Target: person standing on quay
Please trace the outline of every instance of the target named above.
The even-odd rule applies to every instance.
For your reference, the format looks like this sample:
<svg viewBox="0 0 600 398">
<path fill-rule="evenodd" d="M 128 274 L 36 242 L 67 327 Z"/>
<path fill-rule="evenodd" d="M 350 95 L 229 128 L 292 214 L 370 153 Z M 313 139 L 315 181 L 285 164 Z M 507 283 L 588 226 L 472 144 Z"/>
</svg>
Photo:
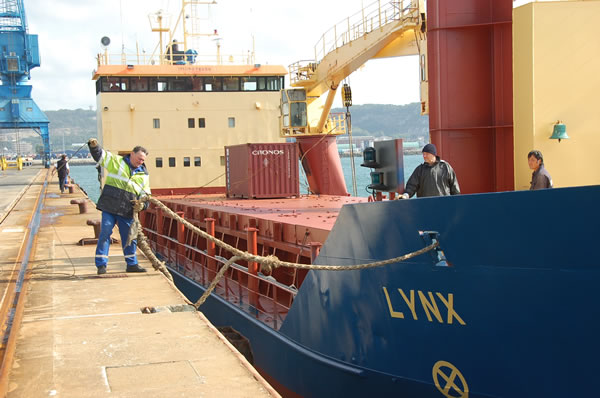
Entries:
<svg viewBox="0 0 600 398">
<path fill-rule="evenodd" d="M 64 193 L 65 187 L 67 180 L 69 172 L 69 165 L 65 154 L 62 154 L 60 158 L 56 164 L 56 169 L 58 176 L 59 181 L 59 185 L 61 193 Z"/>
<path fill-rule="evenodd" d="M 111 235 L 115 225 L 118 224 L 126 265 L 126 272 L 146 272 L 146 269 L 139 266 L 136 254 L 137 240 L 133 240 L 129 246 L 125 246 L 133 220 L 133 205 L 131 201 L 150 194 L 149 174 L 144 164 L 148 151 L 140 146 L 134 147 L 131 153 L 125 156 L 115 155 L 101 148 L 96 139 L 92 138 L 87 142 L 90 152 L 95 161 L 106 170 L 107 175 L 103 189 L 97 204 L 97 209 L 102 210 L 101 230 L 96 250 L 95 261 L 98 275 L 105 274 L 108 261 L 108 255 Z"/>
<path fill-rule="evenodd" d="M 553 188 L 553 182 L 551 177 L 547 170 L 545 169 L 543 160 L 543 156 L 541 152 L 537 150 L 533 150 L 528 153 L 528 160 L 529 168 L 533 170 L 531 183 L 530 184 L 530 190 L 536 190 L 548 188 Z"/>
<path fill-rule="evenodd" d="M 426 144 L 422 151 L 424 162 L 416 168 L 407 182 L 405 192 L 398 198 L 403 199 L 407 199 L 416 193 L 418 197 L 443 196 L 461 194 L 456 175 L 451 165 L 437 156 L 437 148 L 432 144 Z"/>
</svg>

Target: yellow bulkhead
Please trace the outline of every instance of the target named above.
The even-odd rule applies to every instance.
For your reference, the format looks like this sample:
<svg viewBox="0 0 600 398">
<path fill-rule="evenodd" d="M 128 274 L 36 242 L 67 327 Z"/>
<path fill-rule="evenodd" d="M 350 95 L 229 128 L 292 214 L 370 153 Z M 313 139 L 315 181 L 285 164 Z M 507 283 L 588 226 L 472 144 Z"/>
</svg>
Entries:
<svg viewBox="0 0 600 398">
<path fill-rule="evenodd" d="M 600 24 L 597 19 L 600 14 L 600 1 L 562 1 L 558 2 L 535 2 L 513 9 L 513 42 L 514 60 L 513 69 L 514 110 L 515 190 L 528 189 L 532 174 L 527 163 L 527 155 L 530 150 L 537 149 L 543 153 L 545 166 L 552 176 L 555 187 L 600 184 L 600 169 L 597 165 L 596 153 L 600 145 L 600 52 L 598 48 L 600 41 Z M 569 139 L 558 140 L 549 138 L 552 134 L 554 124 L 559 120 L 565 124 Z"/>
</svg>

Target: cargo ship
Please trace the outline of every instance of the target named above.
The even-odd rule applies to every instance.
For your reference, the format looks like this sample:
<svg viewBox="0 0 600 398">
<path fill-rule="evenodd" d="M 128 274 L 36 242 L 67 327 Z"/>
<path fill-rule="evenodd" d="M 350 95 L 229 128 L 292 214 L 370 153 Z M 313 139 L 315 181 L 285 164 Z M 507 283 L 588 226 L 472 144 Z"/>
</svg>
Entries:
<svg viewBox="0 0 600 398">
<path fill-rule="evenodd" d="M 592 294 L 600 278 L 600 263 L 594 257 L 595 225 L 599 225 L 600 174 L 588 149 L 598 147 L 597 70 L 600 1 L 532 2 L 513 8 L 513 1 L 432 0 L 376 2 L 331 28 L 315 46 L 315 58 L 285 67 L 255 64 L 197 65 L 194 50 L 170 36 L 155 62 L 110 64 L 108 53 L 100 54 L 95 72 L 100 140 L 105 149 L 125 153 L 141 142 L 148 148 L 153 194 L 181 217 L 222 241 L 247 252 L 301 264 L 353 265 L 394 258 L 437 243 L 436 249 L 408 260 L 376 268 L 340 271 L 275 268 L 269 275 L 251 261 L 236 261 L 200 309 L 243 352 L 272 385 L 286 397 L 349 396 L 470 397 L 593 396 L 595 360 L 600 351 L 596 336 L 600 312 Z M 429 114 L 431 140 L 460 177 L 461 196 L 392 200 L 404 190 L 401 140 L 376 145 L 370 199 L 347 195 L 334 137 L 351 132 L 346 114 L 329 114 L 338 87 L 347 106 L 352 100 L 343 79 L 371 58 L 419 55 L 422 114 Z M 167 263 L 178 287 L 195 302 L 232 254 L 188 230 L 180 220 L 152 206 L 140 216 L 155 253 Z M 529 192 L 528 151 L 542 150 L 556 188 Z M 309 194 L 299 194 L 299 163 L 305 171 Z M 577 26 L 577 34 L 566 36 L 559 26 Z M 201 5 L 185 1 L 184 8 Z M 287 73 L 291 87 L 284 87 Z"/>
</svg>

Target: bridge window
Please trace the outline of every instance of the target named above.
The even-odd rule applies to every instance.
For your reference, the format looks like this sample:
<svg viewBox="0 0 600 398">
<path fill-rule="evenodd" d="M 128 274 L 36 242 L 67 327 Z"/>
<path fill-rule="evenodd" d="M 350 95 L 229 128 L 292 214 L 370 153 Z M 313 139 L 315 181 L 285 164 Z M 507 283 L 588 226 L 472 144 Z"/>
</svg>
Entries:
<svg viewBox="0 0 600 398">
<path fill-rule="evenodd" d="M 195 126 L 195 119 L 193 118 L 188 118 L 188 128 L 194 128 Z"/>
<path fill-rule="evenodd" d="M 190 157 L 184 157 L 183 160 L 183 166 L 186 167 L 190 167 Z"/>
<path fill-rule="evenodd" d="M 235 117 L 229 117 L 228 120 L 228 127 L 230 128 L 234 128 L 235 126 Z"/>
<path fill-rule="evenodd" d="M 148 91 L 148 78 L 144 78 L 140 77 L 138 78 L 132 78 L 130 82 L 130 90 L 134 92 L 144 92 Z"/>
<path fill-rule="evenodd" d="M 182 92 L 187 91 L 191 91 L 191 79 L 189 78 L 170 78 L 169 81 L 168 91 Z"/>
<path fill-rule="evenodd" d="M 196 156 L 195 158 L 194 156 L 194 166 L 196 167 L 200 167 L 201 165 L 201 158 L 200 156 Z"/>
<path fill-rule="evenodd" d="M 156 118 L 154 119 L 153 120 L 153 128 L 158 129 L 160 128 L 160 119 Z"/>
<path fill-rule="evenodd" d="M 222 91 L 222 79 L 218 77 L 207 77 L 209 78 L 204 78 L 204 87 L 205 91 Z"/>
<path fill-rule="evenodd" d="M 257 89 L 257 78 L 255 77 L 243 77 L 241 78 L 242 86 L 242 91 L 256 91 Z"/>
<path fill-rule="evenodd" d="M 199 77 L 192 77 L 191 79 L 192 91 L 204 91 L 204 89 L 203 78 Z"/>
<path fill-rule="evenodd" d="M 220 164 L 221 166 L 225 166 L 225 161 L 226 163 L 225 156 L 220 156 Z"/>
<path fill-rule="evenodd" d="M 175 157 L 169 157 L 169 167 L 176 167 L 176 161 Z"/>
<path fill-rule="evenodd" d="M 280 79 L 277 77 L 267 77 L 267 90 L 270 91 L 278 91 L 281 89 L 280 84 Z"/>
<path fill-rule="evenodd" d="M 266 90 L 266 78 L 264 77 L 259 77 L 258 79 L 257 77 L 258 83 L 258 89 L 259 91 L 263 91 Z"/>
<path fill-rule="evenodd" d="M 198 127 L 201 128 L 205 128 L 205 118 L 199 118 L 198 121 Z"/>
<path fill-rule="evenodd" d="M 223 80 L 223 91 L 238 91 L 240 90 L 239 85 L 239 78 L 235 77 L 224 77 Z"/>
<path fill-rule="evenodd" d="M 284 88 L 284 78 L 280 76 L 262 76 L 258 77 L 250 76 L 234 77 L 236 76 L 224 77 L 213 76 L 201 77 L 107 77 L 105 76 L 98 79 L 96 83 L 96 92 L 120 92 L 124 91 L 131 92 L 190 92 L 213 91 L 278 91 Z"/>
<path fill-rule="evenodd" d="M 163 166 L 163 162 L 162 157 L 157 157 L 155 160 L 155 164 L 157 168 L 162 168 Z"/>
</svg>

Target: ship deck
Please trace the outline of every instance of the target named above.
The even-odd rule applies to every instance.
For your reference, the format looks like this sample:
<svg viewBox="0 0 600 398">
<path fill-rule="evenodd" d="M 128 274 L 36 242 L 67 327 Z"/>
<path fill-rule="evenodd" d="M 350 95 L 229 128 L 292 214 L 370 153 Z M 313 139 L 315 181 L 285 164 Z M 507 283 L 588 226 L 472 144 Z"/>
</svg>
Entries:
<svg viewBox="0 0 600 398">
<path fill-rule="evenodd" d="M 367 198 L 344 196 L 316 195 L 303 195 L 299 197 L 280 199 L 233 199 L 220 195 L 177 196 L 161 196 L 161 200 L 165 200 L 185 206 L 197 206 L 217 212 L 222 212 L 276 222 L 294 224 L 292 225 L 331 231 L 341 207 L 346 204 L 366 202 Z"/>
<path fill-rule="evenodd" d="M 200 312 L 187 310 L 183 296 L 160 274 L 154 271 L 143 274 L 124 274 L 125 263 L 119 244 L 112 245 L 107 275 L 97 276 L 94 261 L 95 245 L 77 245 L 79 239 L 93 237 L 93 229 L 85 224 L 88 219 L 99 219 L 100 215 L 91 202 L 86 214 L 79 214 L 79 207 L 69 203 L 73 199 L 84 199 L 85 194 L 75 186 L 74 193 L 60 194 L 55 176 L 46 187 L 47 170 L 29 168 L 22 171 L 8 170 L 0 174 L 0 254 L 2 258 L 2 313 L 9 313 L 6 309 L 12 302 L 10 284 L 16 280 L 24 251 L 33 222 L 38 199 L 42 201 L 39 229 L 34 236 L 25 279 L 11 333 L 5 337 L 2 378 L 4 390 L 12 397 L 47 396 L 142 396 L 146 397 L 179 396 L 279 396 L 245 359 Z M 140 264 L 151 270 L 149 262 L 140 254 Z M 141 313 L 145 307 L 155 308 L 155 313 Z M 24 309 L 19 316 L 19 304 Z"/>
</svg>

